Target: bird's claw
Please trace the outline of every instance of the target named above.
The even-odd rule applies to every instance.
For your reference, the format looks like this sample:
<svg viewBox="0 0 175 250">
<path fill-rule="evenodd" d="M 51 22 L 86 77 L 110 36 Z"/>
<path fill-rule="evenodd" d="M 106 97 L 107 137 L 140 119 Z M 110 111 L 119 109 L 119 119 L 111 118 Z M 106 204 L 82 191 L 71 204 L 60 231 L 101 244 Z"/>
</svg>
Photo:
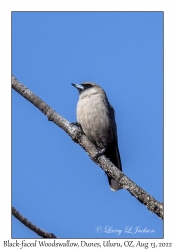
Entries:
<svg viewBox="0 0 175 250">
<path fill-rule="evenodd" d="M 106 148 L 102 148 L 104 149 L 100 149 L 97 154 L 93 157 L 96 162 L 98 158 L 103 155 L 106 150 Z"/>
<path fill-rule="evenodd" d="M 72 122 L 71 125 L 74 125 L 82 129 L 81 125 L 77 122 Z"/>
</svg>

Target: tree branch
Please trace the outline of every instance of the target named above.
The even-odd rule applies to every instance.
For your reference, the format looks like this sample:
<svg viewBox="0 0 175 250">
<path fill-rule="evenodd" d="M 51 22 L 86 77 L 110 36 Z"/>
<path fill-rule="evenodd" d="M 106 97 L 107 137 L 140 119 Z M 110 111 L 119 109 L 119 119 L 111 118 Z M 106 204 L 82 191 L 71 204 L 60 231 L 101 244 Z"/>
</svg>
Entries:
<svg viewBox="0 0 175 250">
<path fill-rule="evenodd" d="M 122 188 L 126 189 L 137 199 L 143 204 L 152 212 L 159 216 L 163 220 L 163 203 L 158 202 L 157 200 L 132 181 L 123 173 L 107 158 L 103 155 L 97 158 L 95 157 L 99 152 L 97 148 L 92 143 L 83 133 L 82 129 L 70 123 L 65 119 L 58 114 L 48 105 L 41 99 L 33 93 L 16 79 L 13 75 L 12 78 L 12 87 L 20 94 L 38 108 L 41 112 L 47 116 L 49 121 L 52 121 L 66 132 L 72 139 L 74 141 L 80 145 L 88 154 L 92 160 L 98 165 L 111 177 L 119 182 Z"/>
<path fill-rule="evenodd" d="M 12 212 L 13 216 L 17 218 L 20 222 L 33 231 L 40 236 L 44 238 L 57 238 L 54 234 L 50 233 L 47 232 L 41 229 L 35 225 L 26 218 L 21 215 L 13 206 L 12 208 Z"/>
</svg>

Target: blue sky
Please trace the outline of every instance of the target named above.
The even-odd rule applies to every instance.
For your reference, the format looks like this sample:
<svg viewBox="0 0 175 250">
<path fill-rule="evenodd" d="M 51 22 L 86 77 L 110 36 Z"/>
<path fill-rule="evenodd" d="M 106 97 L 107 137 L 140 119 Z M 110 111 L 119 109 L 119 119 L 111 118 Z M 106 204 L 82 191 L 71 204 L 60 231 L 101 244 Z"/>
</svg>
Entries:
<svg viewBox="0 0 175 250">
<path fill-rule="evenodd" d="M 71 122 L 76 121 L 76 106 L 78 99 L 78 93 L 71 83 L 81 83 L 86 80 L 95 82 L 105 89 L 109 100 L 116 112 L 116 118 L 120 153 L 124 173 L 136 183 L 159 201 L 163 203 L 163 12 L 12 12 L 12 72 L 16 78 L 47 103 L 58 113 Z M 67 134 L 44 116 L 40 111 L 12 89 L 12 205 L 21 213 L 39 227 L 62 238 L 163 238 L 163 222 L 159 217 L 152 213 L 125 190 L 114 192 L 110 190 L 106 176 L 100 168 L 92 162 L 84 150 L 77 144 L 73 142 Z M 38 236 L 12 217 L 12 238 L 38 238 Z M 135 232 L 137 227 L 153 231 L 148 233 Z M 126 227 L 132 227 L 132 233 L 126 233 Z M 103 232 L 97 233 L 96 228 L 100 226 Z M 116 232 L 107 233 L 107 227 Z"/>
</svg>

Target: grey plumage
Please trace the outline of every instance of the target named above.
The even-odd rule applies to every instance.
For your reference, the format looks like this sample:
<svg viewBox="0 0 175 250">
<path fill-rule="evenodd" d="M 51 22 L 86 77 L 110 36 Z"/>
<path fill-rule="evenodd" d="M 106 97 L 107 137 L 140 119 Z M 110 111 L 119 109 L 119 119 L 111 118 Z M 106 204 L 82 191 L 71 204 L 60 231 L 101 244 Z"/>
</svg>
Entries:
<svg viewBox="0 0 175 250">
<path fill-rule="evenodd" d="M 79 93 L 79 100 L 77 104 L 77 119 L 83 130 L 83 131 L 88 138 L 97 147 L 101 149 L 105 149 L 105 153 L 106 157 L 110 159 L 115 166 L 122 171 L 122 167 L 118 145 L 117 132 L 114 109 L 108 101 L 105 91 L 98 85 L 94 83 L 90 82 L 85 82 L 81 84 L 71 84 L 78 89 Z M 108 175 L 108 179 L 110 187 L 113 191 L 120 189 L 120 185 L 116 182 L 118 181 L 111 179 Z"/>
</svg>

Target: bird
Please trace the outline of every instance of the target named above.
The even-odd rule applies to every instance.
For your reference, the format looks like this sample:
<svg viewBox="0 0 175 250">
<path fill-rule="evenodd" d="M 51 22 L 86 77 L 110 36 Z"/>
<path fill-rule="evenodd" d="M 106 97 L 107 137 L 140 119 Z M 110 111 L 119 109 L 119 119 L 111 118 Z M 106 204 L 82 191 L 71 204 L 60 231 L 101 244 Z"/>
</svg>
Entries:
<svg viewBox="0 0 175 250">
<path fill-rule="evenodd" d="M 122 172 L 122 166 L 118 144 L 117 128 L 115 118 L 115 110 L 109 102 L 106 94 L 104 90 L 100 86 L 93 82 L 83 82 L 82 84 L 78 84 L 72 83 L 73 86 L 78 90 L 79 94 L 79 99 L 77 104 L 76 113 L 78 124 L 80 124 L 84 133 L 87 137 L 95 146 L 103 151 L 105 156 L 110 159 L 111 162 Z M 107 175 L 109 184 L 112 191 L 116 191 L 120 189 L 120 186 L 118 182 Z"/>
</svg>

